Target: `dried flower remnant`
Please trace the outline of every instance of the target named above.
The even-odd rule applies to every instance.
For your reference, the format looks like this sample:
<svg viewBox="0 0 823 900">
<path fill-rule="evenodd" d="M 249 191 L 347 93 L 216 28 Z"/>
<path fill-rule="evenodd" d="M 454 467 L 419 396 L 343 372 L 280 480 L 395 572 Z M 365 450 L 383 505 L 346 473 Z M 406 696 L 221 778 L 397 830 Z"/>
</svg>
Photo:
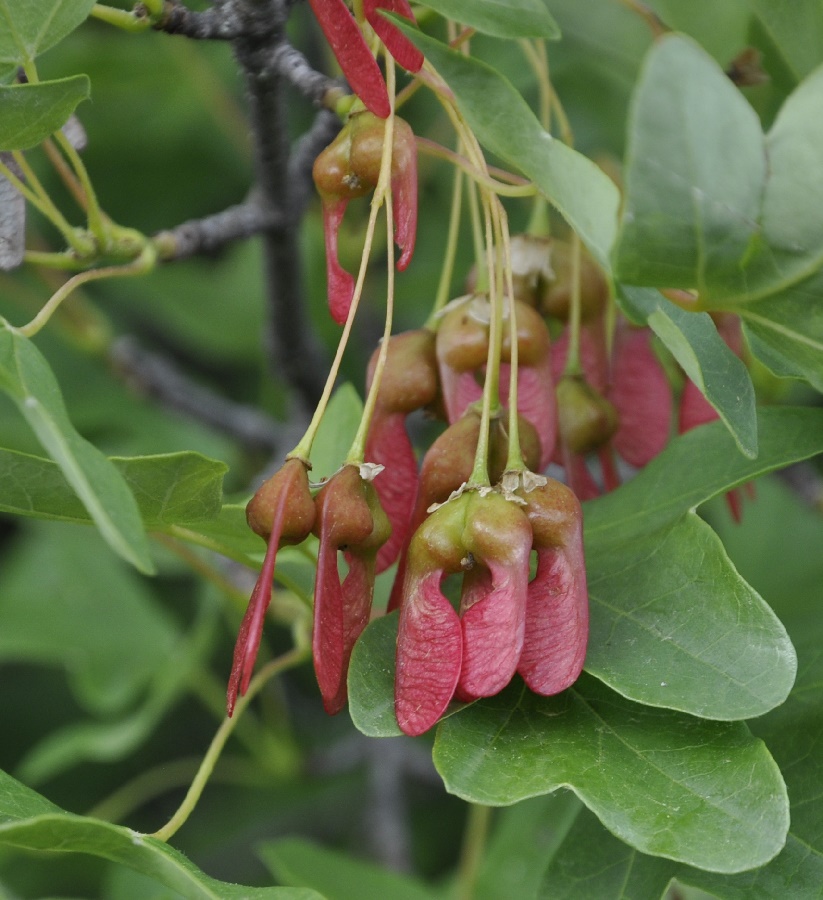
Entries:
<svg viewBox="0 0 823 900">
<path fill-rule="evenodd" d="M 276 555 L 280 545 L 302 542 L 311 532 L 315 518 L 315 505 L 309 489 L 306 465 L 300 459 L 289 459 L 276 474 L 262 485 L 247 506 L 246 514 L 249 527 L 267 542 L 266 554 L 237 637 L 227 692 L 227 712 L 231 717 L 238 695 L 245 695 L 252 674 L 262 634 L 264 618 L 270 602 Z"/>
</svg>

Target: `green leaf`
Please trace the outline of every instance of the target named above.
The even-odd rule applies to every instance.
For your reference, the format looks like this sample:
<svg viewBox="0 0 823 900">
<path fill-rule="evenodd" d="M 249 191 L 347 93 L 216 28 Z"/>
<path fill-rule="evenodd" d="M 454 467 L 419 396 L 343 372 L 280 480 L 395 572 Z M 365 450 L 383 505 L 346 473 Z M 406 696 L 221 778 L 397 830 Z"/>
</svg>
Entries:
<svg viewBox="0 0 823 900">
<path fill-rule="evenodd" d="M 397 723 L 394 710 L 395 653 L 398 622 L 398 613 L 392 613 L 374 620 L 367 627 L 356 644 L 351 658 L 348 679 L 349 712 L 356 728 L 369 737 L 388 737 L 402 734 Z"/>
<path fill-rule="evenodd" d="M 523 172 L 561 213 L 579 235 L 600 265 L 608 271 L 610 251 L 615 238 L 619 193 L 613 182 L 593 162 L 545 132 L 526 102 L 508 80 L 483 62 L 453 51 L 441 43 L 419 32 L 398 16 L 394 21 L 423 52 L 454 93 L 459 107 L 477 138 L 487 149 Z"/>
<path fill-rule="evenodd" d="M 218 881 L 206 875 L 183 855 L 163 842 L 125 827 L 67 813 L 4 772 L 0 772 L 0 845 L 36 852 L 52 852 L 88 854 L 122 864 L 153 878 L 191 900 L 321 900 L 321 895 L 309 889 L 248 887 Z"/>
<path fill-rule="evenodd" d="M 476 882 L 474 895 L 477 900 L 499 900 L 503 898 L 536 898 L 542 873 L 564 842 L 569 829 L 578 817 L 582 804 L 572 792 L 559 791 L 553 794 L 529 799 L 497 811 L 492 833 L 485 851 Z"/>
<path fill-rule="evenodd" d="M 57 43 L 85 20 L 94 5 L 95 0 L 18 0 L 0 0 L 0 67 L 14 68 L 27 65 L 38 55 Z"/>
<path fill-rule="evenodd" d="M 748 0 L 724 0 L 723 4 L 712 0 L 653 0 L 649 5 L 655 10 L 670 29 L 687 34 L 695 40 L 723 66 L 727 66 L 750 41 L 749 32 L 752 16 Z"/>
<path fill-rule="evenodd" d="M 823 187 L 807 175 L 823 166 L 823 66 L 810 75 L 785 102 L 768 136 L 764 138 L 755 112 L 712 59 L 702 49 L 681 37 L 671 36 L 659 41 L 646 60 L 634 99 L 626 173 L 626 201 L 614 256 L 617 278 L 628 283 L 697 289 L 702 308 L 744 311 L 750 303 L 779 295 L 817 272 L 823 262 Z M 815 283 L 816 300 L 820 298 L 820 283 Z"/>
<path fill-rule="evenodd" d="M 430 900 L 445 893 L 436 891 L 420 882 L 342 853 L 327 849 L 302 839 L 290 838 L 264 844 L 259 847 L 259 854 L 280 883 L 295 887 L 310 887 L 329 900 L 364 900 L 368 898 L 390 898 L 394 900 Z"/>
<path fill-rule="evenodd" d="M 190 634 L 177 638 L 175 642 L 157 663 L 148 686 L 146 698 L 136 710 L 116 719 L 79 721 L 54 731 L 28 751 L 17 767 L 17 773 L 28 785 L 37 785 L 55 777 L 82 762 L 111 763 L 126 758 L 145 742 L 197 677 L 202 677 L 202 668 L 211 648 L 217 622 L 217 605 L 209 603 L 203 605 Z M 143 646 L 144 655 L 139 661 L 142 669 L 146 657 L 154 657 L 155 649 Z"/>
<path fill-rule="evenodd" d="M 145 526 L 154 528 L 175 523 L 188 523 L 217 516 L 221 510 L 222 481 L 227 469 L 225 464 L 193 452 L 180 452 L 171 454 L 126 458 L 110 458 L 135 497 Z M 0 511 L 20 515 L 90 524 L 91 517 L 68 484 L 59 467 L 51 460 L 0 448 Z"/>
<path fill-rule="evenodd" d="M 334 392 L 323 417 L 313 444 L 310 459 L 312 465 L 311 480 L 317 482 L 334 474 L 341 466 L 356 434 L 363 412 L 363 402 L 353 385 L 345 383 Z"/>
<path fill-rule="evenodd" d="M 671 877 L 725 900 L 770 900 L 781 897 L 803 900 L 818 900 L 823 879 L 823 842 L 817 801 L 823 782 L 823 768 L 817 748 L 823 740 L 823 661 L 820 618 L 817 614 L 823 568 L 819 551 L 823 537 L 823 522 L 818 514 L 774 480 L 766 480 L 758 486 L 758 499 L 740 525 L 723 526 L 723 533 L 748 576 L 781 613 L 798 650 L 799 670 L 796 684 L 785 704 L 750 724 L 754 733 L 766 742 L 784 774 L 792 802 L 790 830 L 786 846 L 768 865 L 750 872 L 724 876 L 666 862 L 637 852 L 610 835 L 589 813 L 583 811 L 548 867 L 540 896 L 547 898 L 577 898 L 657 900 Z M 774 558 L 782 560 L 779 567 L 774 566 Z M 782 526 L 775 532 L 775 521 Z"/>
<path fill-rule="evenodd" d="M 785 629 L 766 603 L 736 572 L 715 532 L 694 514 L 688 514 L 669 529 L 598 553 L 596 542 L 586 551 L 591 620 L 586 670 L 626 697 L 645 704 L 679 710 L 709 719 L 732 720 L 759 716 L 783 702 L 792 687 L 796 671 L 796 656 Z"/>
<path fill-rule="evenodd" d="M 550 861 L 536 896 L 542 900 L 581 900 L 587 898 L 602 900 L 661 900 L 677 866 L 665 859 L 642 854 L 608 832 L 591 812 L 583 808 L 568 833 L 563 845 Z"/>
<path fill-rule="evenodd" d="M 656 43 L 646 59 L 633 100 L 625 176 L 626 192 L 619 239 L 615 252 L 615 270 L 619 280 L 631 284 L 647 284 L 698 289 L 703 303 L 710 299 L 713 286 L 726 285 L 728 293 L 745 289 L 741 265 L 757 233 L 766 164 L 761 127 L 754 111 L 715 62 L 700 47 L 681 36 L 666 36 Z"/>
<path fill-rule="evenodd" d="M 0 387 L 16 404 L 46 450 L 58 465 L 109 545 L 122 557 L 144 573 L 152 573 L 154 569 L 147 540 L 135 499 L 119 472 L 107 458 L 76 431 L 69 419 L 57 381 L 47 362 L 33 343 L 5 323 L 0 323 Z"/>
<path fill-rule="evenodd" d="M 709 499 L 758 476 L 823 452 L 823 411 L 809 408 L 766 408 L 758 411 L 759 456 L 754 460 L 749 460 L 738 452 L 732 437 L 721 422 L 708 423 L 674 439 L 669 446 L 634 478 L 615 491 L 584 505 L 587 549 L 602 552 L 609 547 L 621 545 L 664 528 Z"/>
<path fill-rule="evenodd" d="M 823 61 L 823 8 L 818 0 L 748 0 L 749 4 L 759 18 L 782 55 L 784 60 L 798 80 L 804 77 Z"/>
<path fill-rule="evenodd" d="M 752 458 L 757 457 L 757 426 L 754 389 L 747 368 L 724 342 L 708 314 L 688 312 L 669 302 L 658 291 L 626 286 L 622 290 L 636 321 L 648 324 L 710 403 L 733 435 L 741 453 Z"/>
<path fill-rule="evenodd" d="M 486 34 L 502 38 L 532 37 L 537 38 L 556 39 L 560 38 L 560 29 L 542 0 L 476 0 L 469 4 L 456 0 L 425 0 L 423 5 L 433 9 L 444 17 L 464 24 Z"/>
<path fill-rule="evenodd" d="M 739 309 L 751 348 L 761 361 L 776 374 L 785 377 L 804 378 L 819 391 L 823 392 L 823 275 L 819 275 L 790 289 L 779 296 L 749 304 Z"/>
<path fill-rule="evenodd" d="M 0 659 L 63 667 L 69 677 L 73 691 L 82 705 L 101 716 L 123 710 L 141 696 L 156 672 L 173 651 L 179 637 L 176 626 L 156 604 L 147 585 L 109 553 L 95 535 L 61 525 L 40 523 L 5 558 L 0 578 Z"/>
<path fill-rule="evenodd" d="M 88 98 L 90 94 L 90 82 L 86 75 L 77 75 L 59 80 L 22 84 L 0 85 L 0 151 L 23 150 L 36 146 L 49 136 L 60 129 L 80 102 Z"/>
<path fill-rule="evenodd" d="M 538 697 L 516 682 L 496 697 L 479 701 L 439 725 L 433 759 L 449 791 L 470 802 L 502 806 L 568 785 L 613 833 L 639 850 L 720 872 L 738 872 L 767 862 L 783 848 L 788 827 L 788 801 L 779 771 L 762 742 L 754 739 L 743 724 L 709 723 L 676 713 L 652 709 L 624 700 L 585 674 L 571 689 L 553 698 Z"/>
</svg>

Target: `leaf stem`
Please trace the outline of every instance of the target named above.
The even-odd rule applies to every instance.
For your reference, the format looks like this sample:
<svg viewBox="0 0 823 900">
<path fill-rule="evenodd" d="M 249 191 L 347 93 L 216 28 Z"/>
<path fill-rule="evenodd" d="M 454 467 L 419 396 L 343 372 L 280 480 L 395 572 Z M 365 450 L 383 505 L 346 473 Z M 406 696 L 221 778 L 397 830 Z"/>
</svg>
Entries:
<svg viewBox="0 0 823 900">
<path fill-rule="evenodd" d="M 500 290 L 501 282 L 494 243 L 490 198 L 483 195 L 484 207 L 486 249 L 486 268 L 489 287 L 490 319 L 489 328 L 489 346 L 487 356 L 479 437 L 472 472 L 468 482 L 469 487 L 488 486 L 490 482 L 488 467 L 491 416 L 499 404 L 499 376 L 502 341 L 503 298 Z"/>
<path fill-rule="evenodd" d="M 76 176 L 79 180 L 84 200 L 81 204 L 85 210 L 87 215 L 88 228 L 97 239 L 101 250 L 107 250 L 111 236 L 109 227 L 111 223 L 102 211 L 90 178 L 80 155 L 62 131 L 57 131 L 54 136 L 57 143 L 67 157 Z"/>
<path fill-rule="evenodd" d="M 489 830 L 491 815 L 491 808 L 487 806 L 478 804 L 469 804 L 468 813 L 459 863 L 457 892 L 459 900 L 471 900 L 474 896 L 476 883 L 483 857 Z"/>
<path fill-rule="evenodd" d="M 181 805 L 166 825 L 149 836 L 166 843 L 185 823 L 194 809 L 212 773 L 226 742 L 236 726 L 238 720 L 249 703 L 271 678 L 300 664 L 309 658 L 309 649 L 300 647 L 293 649 L 264 667 L 251 682 L 245 695 L 239 698 L 232 718 L 226 718 L 218 729 Z"/>
<path fill-rule="evenodd" d="M 89 16 L 129 32 L 138 33 L 149 29 L 153 25 L 150 16 L 137 16 L 134 11 L 123 10 L 98 3 L 94 3 Z M 148 9 L 149 3 L 144 1 L 144 6 Z"/>
<path fill-rule="evenodd" d="M 63 301 L 80 285 L 93 281 L 112 277 L 141 275 L 152 270 L 156 261 L 156 253 L 152 244 L 147 243 L 138 257 L 130 263 L 120 266 L 110 266 L 81 272 L 68 279 L 51 297 L 36 316 L 26 325 L 17 330 L 26 337 L 33 337 L 45 326 Z"/>
</svg>

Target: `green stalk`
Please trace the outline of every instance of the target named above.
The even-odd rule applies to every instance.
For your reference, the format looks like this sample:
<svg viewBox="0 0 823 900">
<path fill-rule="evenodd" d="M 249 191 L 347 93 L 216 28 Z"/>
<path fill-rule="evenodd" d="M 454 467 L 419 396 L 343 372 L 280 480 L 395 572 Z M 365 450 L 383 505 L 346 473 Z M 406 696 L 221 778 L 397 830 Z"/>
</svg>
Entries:
<svg viewBox="0 0 823 900">
<path fill-rule="evenodd" d="M 393 235 L 394 231 L 391 183 L 391 170 L 393 155 L 393 141 L 395 118 L 393 106 L 386 123 L 380 173 L 372 204 L 377 207 L 384 205 L 386 214 L 387 240 L 387 295 L 384 331 L 370 388 L 355 438 L 345 460 L 345 464 L 360 465 L 365 461 L 365 445 L 376 405 L 388 353 L 393 321 L 395 280 L 394 247 Z M 389 97 L 394 99 L 395 89 L 395 70 L 393 58 L 386 56 L 386 78 Z"/>
<path fill-rule="evenodd" d="M 143 251 L 137 259 L 127 264 L 120 266 L 112 266 L 89 270 L 74 275 L 57 290 L 33 319 L 24 326 L 17 330 L 26 337 L 33 337 L 45 326 L 63 301 L 80 285 L 93 281 L 113 277 L 133 276 L 144 274 L 152 270 L 156 261 L 156 254 L 151 244 L 146 244 Z"/>
<path fill-rule="evenodd" d="M 572 275 L 570 311 L 568 325 L 569 332 L 568 353 L 563 375 L 579 376 L 583 373 L 580 358 L 581 302 L 581 281 L 580 277 L 581 259 L 581 246 L 579 236 L 573 231 L 571 240 L 572 258 Z"/>
<path fill-rule="evenodd" d="M 13 150 L 13 157 L 23 173 L 25 181 L 21 180 L 4 164 L 0 161 L 0 174 L 7 178 L 20 193 L 59 230 L 65 240 L 79 256 L 87 256 L 94 252 L 94 247 L 90 240 L 84 240 L 65 218 L 53 202 L 21 152 Z"/>
<path fill-rule="evenodd" d="M 97 240 L 101 250 L 107 250 L 110 239 L 110 231 L 106 217 L 102 213 L 97 197 L 86 168 L 79 154 L 62 131 L 57 131 L 54 136 L 58 144 L 68 159 L 79 181 L 83 191 L 88 227 Z"/>
<path fill-rule="evenodd" d="M 484 267 L 485 253 L 483 238 L 483 227 L 481 222 L 476 184 L 470 183 L 468 187 L 468 195 L 474 252 L 476 277 L 475 286 L 475 293 L 481 293 L 489 289 L 487 272 Z"/>
<path fill-rule="evenodd" d="M 91 9 L 90 16 L 126 31 L 136 33 L 150 29 L 153 21 L 147 16 L 137 17 L 133 11 L 128 11 L 115 8 L 103 4 L 97 3 Z M 147 9 L 150 4 L 144 3 Z"/>
<path fill-rule="evenodd" d="M 251 682 L 245 695 L 238 698 L 233 717 L 225 719 L 219 728 L 181 805 L 166 825 L 149 836 L 161 841 L 167 841 L 184 825 L 198 802 L 225 745 L 243 712 L 250 702 L 271 678 L 306 661 L 310 656 L 310 650 L 306 648 L 295 648 L 264 667 Z"/>
<path fill-rule="evenodd" d="M 498 201 L 495 207 L 495 223 L 496 239 L 503 252 L 503 271 L 506 282 L 505 287 L 506 295 L 509 299 L 510 367 L 510 376 L 508 398 L 508 441 L 506 471 L 521 471 L 526 468 L 523 460 L 519 434 L 518 397 L 519 357 L 517 315 L 512 276 L 510 236 L 505 210 Z"/>
<path fill-rule="evenodd" d="M 477 169 L 459 152 L 453 151 L 437 142 L 418 136 L 416 142 L 419 151 L 435 158 L 444 160 L 461 169 L 477 184 L 500 196 L 518 198 L 534 196 L 538 191 L 532 183 L 504 171 L 503 174 L 511 177 L 512 181 L 508 183 L 497 179 L 488 174 Z"/>
<path fill-rule="evenodd" d="M 475 894 L 476 882 L 483 859 L 488 836 L 491 816 L 491 807 L 477 804 L 469 804 L 469 808 L 461 852 L 458 873 L 457 886 L 458 900 L 472 900 Z"/>
<path fill-rule="evenodd" d="M 432 329 L 436 328 L 439 313 L 448 301 L 454 269 L 462 208 L 462 191 L 464 176 L 460 170 L 455 170 L 454 177 L 448 231 L 447 243 L 434 305 L 426 324 L 428 328 Z"/>
<path fill-rule="evenodd" d="M 486 238 L 487 279 L 489 283 L 490 321 L 489 342 L 482 402 L 480 433 L 472 472 L 468 482 L 468 487 L 488 486 L 490 482 L 488 466 L 491 414 L 499 406 L 499 371 L 502 346 L 502 313 L 503 299 L 499 289 L 497 273 L 498 269 L 494 245 L 490 200 L 484 196 L 484 211 Z"/>
<path fill-rule="evenodd" d="M 287 459 L 296 458 L 308 465 L 312 446 L 330 398 L 351 332 L 361 297 L 373 241 L 377 215 L 384 199 L 389 182 L 391 161 L 391 147 L 384 141 L 383 155 L 381 159 L 381 168 L 371 205 L 362 255 L 352 301 L 342 335 L 320 399 L 307 429 L 297 446 L 287 455 Z M 391 126 L 387 123 L 387 130 L 393 127 L 393 119 Z M 388 234 L 388 240 L 392 242 L 392 235 Z"/>
</svg>

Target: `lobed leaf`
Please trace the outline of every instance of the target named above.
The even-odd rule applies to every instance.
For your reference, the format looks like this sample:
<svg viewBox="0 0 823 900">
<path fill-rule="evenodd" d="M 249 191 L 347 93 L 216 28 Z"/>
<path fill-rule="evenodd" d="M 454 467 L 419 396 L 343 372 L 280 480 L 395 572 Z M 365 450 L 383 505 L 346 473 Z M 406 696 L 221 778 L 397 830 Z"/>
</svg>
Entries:
<svg viewBox="0 0 823 900">
<path fill-rule="evenodd" d="M 555 40 L 560 38 L 560 28 L 542 0 L 475 0 L 470 5 L 459 0 L 425 0 L 423 5 L 434 10 L 444 17 L 464 24 L 486 34 L 501 38 L 533 37 Z"/>
<path fill-rule="evenodd" d="M 137 502 L 117 469 L 104 455 L 78 433 L 70 421 L 57 381 L 47 362 L 34 344 L 3 321 L 0 325 L 0 389 L 11 397 L 43 446 L 58 465 L 107 542 L 118 554 L 144 573 L 152 573 L 154 569 Z"/>
<path fill-rule="evenodd" d="M 780 52 L 784 61 L 798 80 L 803 78 L 817 66 L 823 58 L 823 9 L 817 0 L 748 0 L 749 5 L 754 11 Z"/>
<path fill-rule="evenodd" d="M 795 651 L 782 624 L 759 595 L 738 574 L 714 531 L 694 514 L 688 514 L 670 528 L 599 553 L 594 546 L 587 554 L 591 623 L 585 669 L 624 696 L 647 705 L 679 710 L 709 719 L 734 720 L 759 716 L 785 701 L 794 681 L 796 665 Z"/>
<path fill-rule="evenodd" d="M 823 392 L 823 274 L 818 274 L 775 297 L 748 304 L 739 310 L 752 351 L 770 369 L 779 376 L 805 379 L 819 391 Z"/>
<path fill-rule="evenodd" d="M 790 830 L 785 848 L 765 866 L 735 875 L 720 875 L 650 857 L 632 849 L 607 832 L 588 811 L 583 811 L 568 831 L 566 840 L 549 861 L 539 896 L 554 899 L 588 897 L 642 900 L 658 900 L 672 878 L 724 900 L 770 900 L 779 896 L 808 900 L 819 898 L 823 875 L 823 840 L 817 801 L 823 781 L 823 768 L 817 748 L 823 738 L 823 653 L 821 649 L 821 624 L 814 608 L 820 597 L 821 559 L 818 550 L 823 537 L 821 517 L 772 479 L 759 486 L 757 504 L 739 525 L 724 525 L 722 529 L 741 566 L 781 613 L 797 646 L 799 661 L 798 679 L 786 703 L 751 724 L 753 732 L 766 742 L 784 773 L 792 802 Z M 782 523 L 778 533 L 772 525 L 775 521 Z M 774 567 L 774 557 L 781 559 L 781 567 Z"/>
<path fill-rule="evenodd" d="M 470 802 L 503 806 L 568 785 L 613 833 L 637 849 L 719 872 L 738 872 L 766 863 L 784 847 L 788 825 L 788 800 L 779 770 L 761 741 L 754 739 L 743 724 L 710 723 L 669 711 L 655 710 L 622 699 L 585 674 L 571 690 L 552 698 L 537 697 L 515 682 L 497 697 L 481 700 L 440 724 L 433 759 L 449 791 Z"/>
<path fill-rule="evenodd" d="M 81 101 L 88 99 L 90 92 L 90 81 L 86 75 L 78 75 L 58 80 L 0 86 L 0 151 L 25 150 L 37 145 L 63 126 Z"/>
</svg>

